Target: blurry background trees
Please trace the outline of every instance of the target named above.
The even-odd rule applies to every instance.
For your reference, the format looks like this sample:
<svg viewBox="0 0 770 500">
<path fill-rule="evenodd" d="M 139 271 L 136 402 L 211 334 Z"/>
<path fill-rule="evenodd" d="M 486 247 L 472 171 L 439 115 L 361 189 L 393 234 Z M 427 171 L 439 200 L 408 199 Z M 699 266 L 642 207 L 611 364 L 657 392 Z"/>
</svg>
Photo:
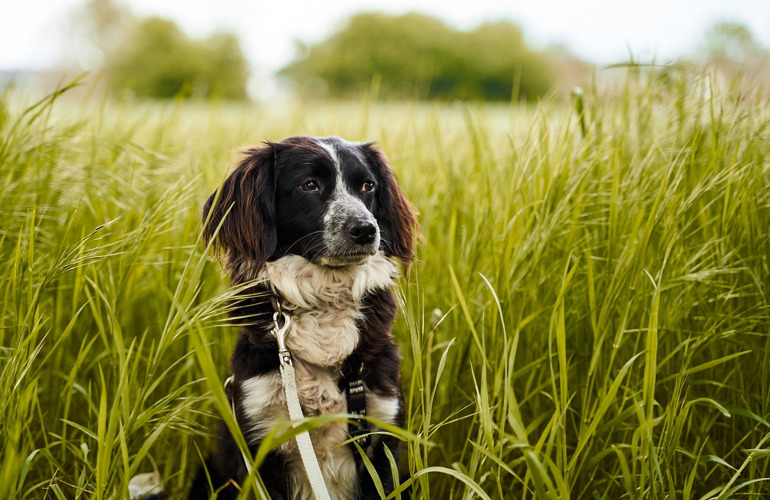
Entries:
<svg viewBox="0 0 770 500">
<path fill-rule="evenodd" d="M 245 99 L 248 68 L 237 38 L 230 34 L 216 34 L 204 40 L 191 40 L 171 21 L 154 17 L 138 21 L 112 53 L 108 53 L 104 67 L 108 84 L 114 90 L 128 90 L 138 96 L 166 98 L 178 95 L 191 95 L 235 99 Z"/>
<path fill-rule="evenodd" d="M 543 95 L 554 85 L 555 77 L 553 59 L 548 53 L 535 51 L 526 44 L 521 31 L 516 25 L 504 21 L 484 24 L 470 32 L 458 31 L 433 18 L 419 14 L 397 16 L 370 13 L 355 15 L 338 31 L 322 42 L 311 46 L 301 46 L 300 58 L 281 70 L 278 74 L 293 78 L 302 92 L 318 93 L 319 86 L 332 97 L 355 96 L 370 89 L 373 83 L 378 84 L 380 97 L 443 98 L 507 100 L 513 98 L 532 99 Z"/>
<path fill-rule="evenodd" d="M 355 98 L 365 94 L 387 99 L 453 99 L 466 100 L 533 101 L 550 92 L 565 98 L 574 86 L 583 85 L 591 78 L 594 84 L 608 84 L 617 72 L 594 71 L 594 67 L 573 55 L 567 46 L 559 45 L 539 50 L 530 46 L 518 26 L 508 21 L 487 22 L 469 31 L 458 30 L 433 17 L 416 13 L 395 16 L 378 13 L 355 14 L 321 42 L 310 44 L 297 43 L 298 53 L 293 62 L 258 82 L 252 81 L 252 89 L 263 96 L 270 95 L 270 87 L 284 95 L 296 92 L 310 98 Z M 112 94 L 157 98 L 187 96 L 246 99 L 249 69 L 237 36 L 220 32 L 203 39 L 191 39 L 170 19 L 136 17 L 125 4 L 115 0 L 89 0 L 77 20 L 84 43 L 74 51 L 89 68 L 99 68 Z M 666 67 L 650 69 L 667 74 L 684 67 L 712 67 L 718 80 L 735 88 L 765 88 L 770 78 L 770 55 L 744 24 L 722 22 L 710 27 L 693 53 L 673 61 L 659 61 Z M 740 80 L 743 87 L 731 83 Z"/>
<path fill-rule="evenodd" d="M 78 20 L 85 29 L 81 36 L 85 36 L 94 50 L 87 54 L 91 65 L 102 70 L 107 87 L 112 93 L 154 98 L 169 98 L 177 96 L 190 96 L 235 99 L 243 99 L 247 97 L 246 89 L 249 76 L 249 68 L 237 37 L 229 33 L 216 33 L 202 40 L 191 39 L 173 21 L 157 17 L 137 18 L 125 5 L 114 0 L 90 0 L 84 7 Z"/>
</svg>

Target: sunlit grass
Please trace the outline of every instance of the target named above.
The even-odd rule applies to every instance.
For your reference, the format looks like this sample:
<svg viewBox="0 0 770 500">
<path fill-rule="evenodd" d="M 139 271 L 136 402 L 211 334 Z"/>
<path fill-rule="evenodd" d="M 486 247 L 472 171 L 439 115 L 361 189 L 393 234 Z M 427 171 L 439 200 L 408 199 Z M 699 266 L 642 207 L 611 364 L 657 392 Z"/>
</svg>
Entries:
<svg viewBox="0 0 770 500">
<path fill-rule="evenodd" d="M 453 104 L 383 103 L 293 103 L 271 106 L 186 102 L 162 104 L 46 100 L 36 106 L 8 92 L 0 109 L 0 498 L 124 498 L 130 476 L 158 468 L 171 494 L 182 497 L 222 415 L 230 419 L 222 385 L 236 334 L 225 316 L 231 290 L 199 240 L 201 206 L 244 145 L 297 134 L 340 135 L 352 140 L 376 139 L 387 154 L 419 215 L 424 236 L 416 262 L 400 291 L 403 313 L 395 331 L 405 356 L 403 373 L 408 412 L 406 465 L 416 498 L 759 498 L 770 497 L 770 139 L 768 101 L 715 88 L 708 96 L 698 75 L 680 74 L 663 81 L 633 73 L 613 92 L 584 92 L 584 131 L 572 106 L 548 102 L 531 108 Z"/>
</svg>

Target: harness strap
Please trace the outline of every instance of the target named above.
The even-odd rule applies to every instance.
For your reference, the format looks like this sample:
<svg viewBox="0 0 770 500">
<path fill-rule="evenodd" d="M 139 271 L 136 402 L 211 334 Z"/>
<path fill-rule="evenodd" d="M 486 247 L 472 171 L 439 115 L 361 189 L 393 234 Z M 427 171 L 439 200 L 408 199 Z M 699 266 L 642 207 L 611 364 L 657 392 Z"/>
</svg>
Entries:
<svg viewBox="0 0 770 500">
<path fill-rule="evenodd" d="M 364 365 L 360 361 L 357 368 L 351 373 L 346 376 L 347 381 L 346 392 L 348 413 L 357 416 L 348 425 L 348 433 L 359 445 L 362 449 L 366 450 L 371 443 L 370 430 L 364 417 L 367 415 L 365 389 L 362 376 Z M 361 465 L 363 461 L 361 456 L 357 449 L 352 450 L 357 464 Z"/>
</svg>

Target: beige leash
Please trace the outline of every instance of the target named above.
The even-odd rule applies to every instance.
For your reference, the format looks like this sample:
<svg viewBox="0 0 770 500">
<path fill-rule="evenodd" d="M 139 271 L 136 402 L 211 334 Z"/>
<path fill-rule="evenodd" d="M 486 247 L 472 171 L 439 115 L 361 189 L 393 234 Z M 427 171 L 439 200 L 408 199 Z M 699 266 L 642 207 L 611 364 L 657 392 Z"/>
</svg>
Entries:
<svg viewBox="0 0 770 500">
<path fill-rule="evenodd" d="M 295 373 L 290 352 L 288 350 L 285 343 L 285 338 L 291 322 L 291 317 L 283 311 L 278 302 L 278 309 L 273 316 L 274 326 L 270 333 L 276 338 L 279 348 L 280 371 L 290 418 L 294 427 L 298 426 L 304 417 L 298 396 Z M 300 453 L 302 461 L 312 489 L 317 500 L 331 500 L 321 472 L 319 464 L 308 432 L 304 431 L 295 437 Z M 251 462 L 245 454 L 241 451 L 248 473 L 252 472 Z M 225 382 L 225 389 L 234 380 L 232 375 Z M 235 415 L 235 407 L 234 398 L 231 398 L 232 409 Z M 283 326 L 278 322 L 283 319 Z"/>
</svg>

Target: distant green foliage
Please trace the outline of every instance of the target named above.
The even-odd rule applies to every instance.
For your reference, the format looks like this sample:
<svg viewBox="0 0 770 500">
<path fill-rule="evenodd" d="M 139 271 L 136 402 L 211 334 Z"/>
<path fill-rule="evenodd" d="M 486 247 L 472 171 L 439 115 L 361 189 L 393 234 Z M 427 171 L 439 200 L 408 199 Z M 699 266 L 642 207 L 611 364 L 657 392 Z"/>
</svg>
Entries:
<svg viewBox="0 0 770 500">
<path fill-rule="evenodd" d="M 197 41 L 189 38 L 171 21 L 159 18 L 149 18 L 139 22 L 106 62 L 107 81 L 113 90 L 128 90 L 139 96 L 166 98 L 182 95 L 191 95 L 236 99 L 245 98 L 248 69 L 237 38 L 230 34 L 215 34 L 205 40 Z"/>
<path fill-rule="evenodd" d="M 396 17 L 382 14 L 362 14 L 354 17 L 339 31 L 317 45 L 306 47 L 300 59 L 281 70 L 280 74 L 295 78 L 303 90 L 310 90 L 320 79 L 327 85 L 329 94 L 335 96 L 354 95 L 371 87 L 373 82 L 378 85 L 380 96 L 509 100 L 517 95 L 523 98 L 539 97 L 548 91 L 553 82 L 553 72 L 547 56 L 528 47 L 519 28 L 507 21 L 485 24 L 470 32 L 457 31 L 437 20 L 423 15 L 411 14 Z"/>
</svg>

